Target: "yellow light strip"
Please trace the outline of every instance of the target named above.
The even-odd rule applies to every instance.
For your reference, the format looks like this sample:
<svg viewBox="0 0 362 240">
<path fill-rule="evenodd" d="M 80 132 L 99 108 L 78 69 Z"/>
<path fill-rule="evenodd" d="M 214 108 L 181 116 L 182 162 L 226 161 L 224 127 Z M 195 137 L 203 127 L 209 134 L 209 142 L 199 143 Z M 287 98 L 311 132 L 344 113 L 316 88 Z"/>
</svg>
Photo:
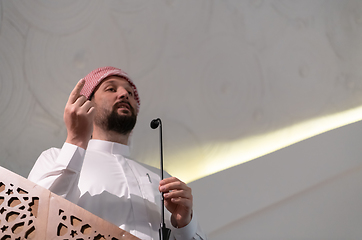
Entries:
<svg viewBox="0 0 362 240">
<path fill-rule="evenodd" d="M 293 144 L 317 135 L 346 125 L 362 120 L 362 106 L 350 110 L 310 120 L 269 133 L 257 136 L 250 137 L 232 142 L 224 142 L 206 145 L 204 149 L 212 149 L 216 146 L 218 147 L 206 157 L 205 162 L 200 161 L 200 159 L 196 159 L 189 161 L 193 166 L 186 164 L 182 166 L 178 165 L 173 168 L 170 166 L 169 171 L 173 176 L 178 176 L 186 182 L 190 182 L 251 160 L 255 159 Z M 191 150 L 171 157 L 176 162 L 181 161 L 192 156 L 192 148 Z"/>
</svg>

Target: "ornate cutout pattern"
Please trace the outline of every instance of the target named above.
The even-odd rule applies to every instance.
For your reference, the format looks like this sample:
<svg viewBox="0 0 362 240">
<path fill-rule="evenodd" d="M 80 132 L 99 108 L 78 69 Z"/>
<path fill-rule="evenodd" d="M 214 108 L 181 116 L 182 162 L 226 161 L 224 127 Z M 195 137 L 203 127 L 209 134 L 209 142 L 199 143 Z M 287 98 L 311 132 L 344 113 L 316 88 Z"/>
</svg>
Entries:
<svg viewBox="0 0 362 240">
<path fill-rule="evenodd" d="M 114 225 L 98 217 L 82 208 L 20 176 L 0 167 L 0 240 L 98 240 L 138 240 L 140 239 Z"/>
<path fill-rule="evenodd" d="M 32 196 L 25 190 L 12 184 L 5 184 L 4 182 L 0 182 L 0 240 L 15 239 L 15 240 L 26 239 L 36 239 L 36 232 L 35 221 L 38 215 L 39 197 L 37 196 Z"/>
<path fill-rule="evenodd" d="M 3 182 L 0 182 L 0 240 L 10 240 L 12 239 L 19 240 L 23 239 L 36 240 L 36 227 L 35 222 L 38 215 L 39 201 L 39 196 L 33 196 L 27 191 L 11 183 L 7 184 Z M 118 240 L 120 239 L 108 234 L 101 233 L 85 222 L 76 216 L 67 214 L 64 210 L 59 209 L 59 223 L 57 229 L 53 229 L 56 234 L 56 239 L 68 239 L 85 240 L 89 239 L 96 240 Z"/>
<path fill-rule="evenodd" d="M 115 237 L 108 234 L 103 234 L 92 228 L 89 224 L 84 222 L 79 218 L 73 215 L 67 215 L 63 209 L 59 209 L 59 223 L 57 229 L 57 236 L 61 236 L 65 239 L 71 239 L 84 240 L 88 239 L 97 240 L 120 240 Z"/>
</svg>

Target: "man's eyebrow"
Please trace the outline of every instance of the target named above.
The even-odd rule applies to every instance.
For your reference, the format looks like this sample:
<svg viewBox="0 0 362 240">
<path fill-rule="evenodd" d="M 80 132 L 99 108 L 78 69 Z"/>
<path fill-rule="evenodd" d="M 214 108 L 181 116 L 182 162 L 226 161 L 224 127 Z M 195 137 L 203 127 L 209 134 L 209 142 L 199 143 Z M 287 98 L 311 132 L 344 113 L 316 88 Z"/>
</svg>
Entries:
<svg viewBox="0 0 362 240">
<path fill-rule="evenodd" d="M 104 81 L 101 85 L 103 85 L 105 87 L 113 84 L 117 84 L 118 82 L 118 80 L 108 80 Z M 128 90 L 132 90 L 133 93 L 134 91 L 134 90 L 131 84 L 127 81 L 126 85 L 124 86 L 123 87 Z"/>
<path fill-rule="evenodd" d="M 117 84 L 117 81 L 115 80 L 106 80 L 108 81 L 104 81 L 101 85 L 103 87 L 108 87 L 109 85 L 113 85 Z"/>
<path fill-rule="evenodd" d="M 124 87 L 128 89 L 128 90 L 132 90 L 133 93 L 134 91 L 133 87 L 129 84 L 126 86 Z"/>
</svg>

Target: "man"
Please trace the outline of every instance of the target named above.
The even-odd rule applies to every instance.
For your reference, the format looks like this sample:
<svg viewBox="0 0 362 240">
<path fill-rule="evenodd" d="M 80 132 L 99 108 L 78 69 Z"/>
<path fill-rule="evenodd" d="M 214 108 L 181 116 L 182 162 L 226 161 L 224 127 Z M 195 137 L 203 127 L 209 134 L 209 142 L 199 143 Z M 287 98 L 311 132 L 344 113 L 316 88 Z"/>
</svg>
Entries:
<svg viewBox="0 0 362 240">
<path fill-rule="evenodd" d="M 129 159 L 129 149 L 127 145 L 130 134 L 135 125 L 140 103 L 137 88 L 127 74 L 120 69 L 112 67 L 104 67 L 95 70 L 79 81 L 71 93 L 64 111 L 64 120 L 67 130 L 67 137 L 62 149 L 52 148 L 42 153 L 30 173 L 28 179 L 73 202 L 100 217 L 117 225 L 141 239 L 159 239 L 158 232 L 161 219 L 160 191 L 164 193 L 165 215 L 166 226 L 171 229 L 171 239 L 206 239 L 204 235 L 199 228 L 192 209 L 193 200 L 190 188 L 177 178 L 169 176 L 161 181 L 157 169 Z"/>
</svg>

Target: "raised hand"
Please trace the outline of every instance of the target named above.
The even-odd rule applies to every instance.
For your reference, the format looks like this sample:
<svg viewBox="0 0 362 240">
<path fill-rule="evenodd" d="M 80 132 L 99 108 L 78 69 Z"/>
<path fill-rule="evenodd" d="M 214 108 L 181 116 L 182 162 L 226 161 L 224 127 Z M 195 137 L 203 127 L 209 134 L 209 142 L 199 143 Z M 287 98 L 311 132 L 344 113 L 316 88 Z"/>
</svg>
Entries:
<svg viewBox="0 0 362 240">
<path fill-rule="evenodd" d="M 192 217 L 192 213 L 193 201 L 192 190 L 185 183 L 174 177 L 163 179 L 160 183 L 159 187 L 159 191 L 164 193 L 164 202 L 165 206 L 172 214 L 171 221 L 174 226 L 180 228 L 185 226 L 190 223 Z"/>
<path fill-rule="evenodd" d="M 80 94 L 81 91 L 85 83 L 85 79 L 81 79 L 72 91 L 68 99 L 64 112 L 64 120 L 67 130 L 67 137 L 66 142 L 73 144 L 86 149 L 89 141 L 91 137 L 93 129 L 93 121 L 95 109 L 94 108 L 94 104 L 90 101 L 84 96 Z"/>
</svg>

